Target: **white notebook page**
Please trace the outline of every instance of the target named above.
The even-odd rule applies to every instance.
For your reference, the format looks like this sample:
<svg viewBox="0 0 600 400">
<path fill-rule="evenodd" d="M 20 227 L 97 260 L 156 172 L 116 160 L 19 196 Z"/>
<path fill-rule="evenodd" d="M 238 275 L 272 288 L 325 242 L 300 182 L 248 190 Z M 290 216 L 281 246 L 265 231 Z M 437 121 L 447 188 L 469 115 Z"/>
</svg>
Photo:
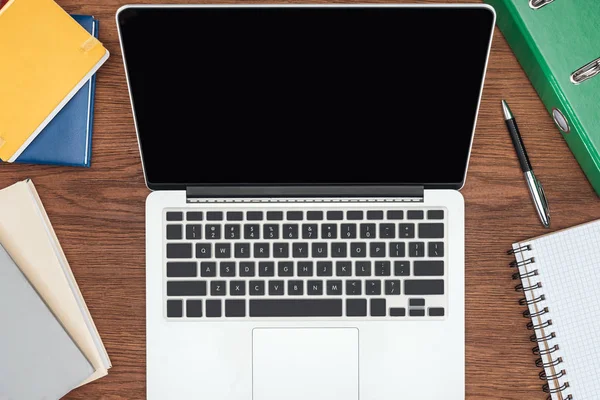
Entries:
<svg viewBox="0 0 600 400">
<path fill-rule="evenodd" d="M 523 279 L 524 286 L 541 282 L 542 287 L 526 293 L 529 301 L 543 294 L 546 300 L 535 305 L 531 312 L 548 307 L 548 314 L 533 319 L 534 325 L 552 319 L 552 325 L 544 329 L 544 335 L 554 332 L 557 336 L 549 342 L 552 346 L 558 343 L 559 349 L 551 355 L 552 359 L 562 358 L 563 362 L 554 368 L 554 374 L 565 369 L 566 375 L 558 380 L 561 385 L 568 381 L 569 387 L 562 392 L 563 397 L 553 393 L 552 400 L 560 399 L 571 393 L 574 400 L 596 400 L 600 398 L 600 220 L 580 226 L 519 243 L 515 246 L 531 245 L 531 250 L 516 254 L 518 262 L 534 257 L 534 263 L 520 268 L 521 274 L 537 269 L 539 275 L 530 279 Z M 546 363 L 550 358 L 544 357 Z M 548 367 L 545 372 L 551 373 Z M 537 330 L 538 338 L 541 331 Z"/>
</svg>

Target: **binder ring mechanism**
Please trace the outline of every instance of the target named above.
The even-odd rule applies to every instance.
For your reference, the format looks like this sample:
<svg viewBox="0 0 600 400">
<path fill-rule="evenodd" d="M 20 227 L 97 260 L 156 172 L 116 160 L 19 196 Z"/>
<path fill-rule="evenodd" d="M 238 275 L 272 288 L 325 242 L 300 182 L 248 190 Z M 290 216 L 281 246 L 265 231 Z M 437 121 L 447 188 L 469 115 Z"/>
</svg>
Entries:
<svg viewBox="0 0 600 400">
<path fill-rule="evenodd" d="M 555 0 L 531 0 L 529 1 L 529 5 L 532 9 L 536 10 L 544 6 L 553 2 Z"/>
<path fill-rule="evenodd" d="M 600 58 L 599 58 L 586 65 L 574 72 L 571 76 L 571 82 L 577 85 L 582 83 L 592 78 L 600 73 Z"/>
</svg>

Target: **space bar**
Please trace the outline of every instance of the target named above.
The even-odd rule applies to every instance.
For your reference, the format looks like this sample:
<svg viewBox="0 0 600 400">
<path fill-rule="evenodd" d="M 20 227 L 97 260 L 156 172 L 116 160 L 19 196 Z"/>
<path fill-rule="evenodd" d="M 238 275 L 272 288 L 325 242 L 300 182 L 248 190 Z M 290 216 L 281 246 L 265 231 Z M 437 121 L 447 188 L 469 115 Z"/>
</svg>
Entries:
<svg viewBox="0 0 600 400">
<path fill-rule="evenodd" d="M 250 317 L 325 317 L 342 316 L 342 299 L 313 300 L 288 299 L 286 300 L 250 300 Z"/>
</svg>

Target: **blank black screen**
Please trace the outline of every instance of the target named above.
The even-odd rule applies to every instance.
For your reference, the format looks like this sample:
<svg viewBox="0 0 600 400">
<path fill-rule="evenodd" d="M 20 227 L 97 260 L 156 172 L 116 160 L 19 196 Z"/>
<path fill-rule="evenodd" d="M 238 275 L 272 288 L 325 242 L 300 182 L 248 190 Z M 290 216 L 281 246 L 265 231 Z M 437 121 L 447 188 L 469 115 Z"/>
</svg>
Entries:
<svg viewBox="0 0 600 400">
<path fill-rule="evenodd" d="M 424 184 L 429 187 L 460 186 L 465 174 L 493 24 L 493 12 L 481 7 L 451 8 L 361 7 L 133 8 L 120 12 L 119 24 L 146 176 L 150 188 L 182 187 L 186 185 L 395 184 Z"/>
</svg>

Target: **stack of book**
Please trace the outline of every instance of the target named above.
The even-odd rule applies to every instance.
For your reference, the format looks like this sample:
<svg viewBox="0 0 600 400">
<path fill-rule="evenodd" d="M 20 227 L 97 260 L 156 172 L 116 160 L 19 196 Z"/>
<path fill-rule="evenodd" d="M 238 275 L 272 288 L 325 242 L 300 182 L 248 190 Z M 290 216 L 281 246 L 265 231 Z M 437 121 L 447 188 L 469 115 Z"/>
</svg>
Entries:
<svg viewBox="0 0 600 400">
<path fill-rule="evenodd" d="M 22 181 L 0 191 L 0 399 L 59 399 L 75 388 L 106 375 L 111 363 L 64 254 L 32 181 Z"/>
<path fill-rule="evenodd" d="M 97 39 L 99 24 L 92 16 L 76 15 L 70 16 L 52 0 L 10 0 L 0 8 L 0 53 L 2 57 L 0 64 L 0 160 L 8 162 L 78 166 L 90 167 L 95 85 L 95 73 L 110 55 Z"/>
</svg>

